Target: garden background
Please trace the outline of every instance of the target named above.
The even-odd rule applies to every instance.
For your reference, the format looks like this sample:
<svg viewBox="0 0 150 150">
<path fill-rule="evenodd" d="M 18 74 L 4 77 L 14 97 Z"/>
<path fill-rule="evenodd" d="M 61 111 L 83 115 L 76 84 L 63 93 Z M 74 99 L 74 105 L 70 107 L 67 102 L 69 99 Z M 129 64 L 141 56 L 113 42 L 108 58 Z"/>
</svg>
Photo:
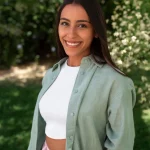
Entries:
<svg viewBox="0 0 150 150">
<path fill-rule="evenodd" d="M 14 150 L 26 150 L 28 145 L 32 120 L 33 112 L 37 96 L 38 93 L 41 87 L 41 80 L 47 68 L 52 66 L 58 59 L 56 55 L 56 51 L 57 49 L 55 41 L 55 21 L 56 13 L 62 0 L 0 0 L 0 115 L 0 149 L 7 150 L 5 149 Z M 123 70 L 134 81 L 137 95 L 137 102 L 134 111 L 136 135 L 134 150 L 150 150 L 150 0 L 99 0 L 100 3 L 103 9 L 107 24 L 109 48 L 113 58 L 121 70 Z"/>
</svg>

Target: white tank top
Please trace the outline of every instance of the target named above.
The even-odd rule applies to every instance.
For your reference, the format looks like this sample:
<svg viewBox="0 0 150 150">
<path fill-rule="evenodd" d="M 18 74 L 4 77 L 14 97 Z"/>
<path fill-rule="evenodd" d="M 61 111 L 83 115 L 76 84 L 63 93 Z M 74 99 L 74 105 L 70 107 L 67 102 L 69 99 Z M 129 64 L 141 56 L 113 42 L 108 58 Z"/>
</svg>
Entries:
<svg viewBox="0 0 150 150">
<path fill-rule="evenodd" d="M 79 69 L 79 65 L 78 67 L 71 67 L 67 65 L 67 61 L 62 65 L 61 70 L 56 80 L 55 81 L 46 92 L 41 99 L 39 105 L 39 107 L 41 115 L 42 116 L 46 123 L 45 134 L 49 137 L 55 139 L 65 139 L 66 137 L 66 123 L 68 107 L 69 102 L 73 88 Z"/>
</svg>

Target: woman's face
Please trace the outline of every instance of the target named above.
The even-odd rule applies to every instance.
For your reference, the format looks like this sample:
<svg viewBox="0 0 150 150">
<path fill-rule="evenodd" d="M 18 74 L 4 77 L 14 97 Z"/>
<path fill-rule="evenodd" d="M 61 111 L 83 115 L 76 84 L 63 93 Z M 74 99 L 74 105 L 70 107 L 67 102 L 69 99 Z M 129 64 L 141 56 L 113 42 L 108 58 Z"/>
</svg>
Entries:
<svg viewBox="0 0 150 150">
<path fill-rule="evenodd" d="M 80 58 L 81 58 L 90 54 L 90 49 L 91 45 L 94 35 L 94 30 L 91 24 L 88 16 L 86 12 L 82 6 L 81 5 L 73 4 L 69 4 L 65 6 L 61 13 L 59 25 L 58 30 L 59 37 L 62 44 L 66 53 L 69 57 Z"/>
</svg>

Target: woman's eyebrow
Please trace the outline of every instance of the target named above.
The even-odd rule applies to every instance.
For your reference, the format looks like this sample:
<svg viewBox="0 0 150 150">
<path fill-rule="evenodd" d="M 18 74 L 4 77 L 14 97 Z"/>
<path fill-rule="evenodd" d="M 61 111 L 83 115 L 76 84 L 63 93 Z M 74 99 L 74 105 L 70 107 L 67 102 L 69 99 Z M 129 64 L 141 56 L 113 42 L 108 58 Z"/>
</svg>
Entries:
<svg viewBox="0 0 150 150">
<path fill-rule="evenodd" d="M 85 22 L 90 23 L 90 21 L 86 20 L 78 20 L 75 22 Z M 70 22 L 70 20 L 66 18 L 60 18 L 60 20 L 65 20 L 69 22 Z"/>
<path fill-rule="evenodd" d="M 77 22 L 85 22 L 90 23 L 90 21 L 86 20 L 77 20 Z"/>
<path fill-rule="evenodd" d="M 60 18 L 60 20 L 65 20 L 69 22 L 70 22 L 70 20 L 66 18 Z"/>
</svg>

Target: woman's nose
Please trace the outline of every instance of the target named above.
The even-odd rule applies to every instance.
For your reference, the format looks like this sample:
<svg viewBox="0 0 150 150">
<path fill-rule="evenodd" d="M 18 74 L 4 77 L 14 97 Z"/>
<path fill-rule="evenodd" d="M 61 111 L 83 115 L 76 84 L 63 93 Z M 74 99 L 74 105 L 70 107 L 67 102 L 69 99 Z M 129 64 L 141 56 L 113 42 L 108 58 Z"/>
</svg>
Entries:
<svg viewBox="0 0 150 150">
<path fill-rule="evenodd" d="M 77 32 L 75 27 L 70 27 L 68 31 L 67 35 L 69 38 L 73 38 L 77 36 Z"/>
</svg>

